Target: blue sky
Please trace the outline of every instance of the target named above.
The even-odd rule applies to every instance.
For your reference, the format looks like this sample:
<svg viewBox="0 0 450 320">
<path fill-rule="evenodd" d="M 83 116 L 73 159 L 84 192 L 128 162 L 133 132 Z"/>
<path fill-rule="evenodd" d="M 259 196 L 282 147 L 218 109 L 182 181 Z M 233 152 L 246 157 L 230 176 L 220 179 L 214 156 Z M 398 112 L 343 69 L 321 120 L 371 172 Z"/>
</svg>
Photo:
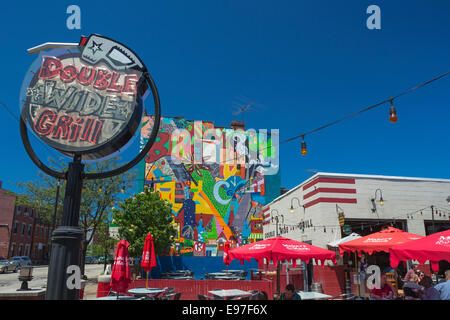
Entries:
<svg viewBox="0 0 450 320">
<path fill-rule="evenodd" d="M 240 120 L 241 116 L 233 116 L 232 104 L 242 95 L 266 107 L 246 113 L 246 128 L 280 129 L 280 140 L 284 140 L 376 103 L 450 70 L 450 2 L 444 0 L 426 1 L 200 1 L 186 1 L 108 1 L 108 7 L 104 1 L 43 1 L 30 3 L 4 2 L 0 3 L 0 23 L 2 34 L 0 100 L 18 115 L 19 93 L 23 77 L 34 59 L 25 49 L 46 42 L 78 42 L 81 35 L 99 33 L 127 44 L 143 59 L 157 84 L 164 116 L 183 116 L 188 119 L 213 121 L 219 126 L 228 126 L 232 120 Z M 280 157 L 282 185 L 290 189 L 310 176 L 309 170 L 333 172 L 439 178 L 450 178 L 448 124 L 450 117 L 450 76 L 394 101 L 400 119 L 394 125 L 388 121 L 388 104 L 306 137 L 308 156 L 300 156 L 300 140 L 281 145 Z M 4 108 L 0 106 L 0 132 L 3 144 L 0 178 L 4 188 L 16 191 L 15 182 L 36 179 L 38 168 L 29 160 L 21 142 L 18 124 Z M 81 30 L 66 29 L 66 7 L 76 3 L 81 9 Z M 366 29 L 367 7 L 373 3 L 381 7 L 381 30 Z M 42 158 L 58 155 L 34 141 L 34 145 Z M 138 151 L 135 144 L 127 154 Z"/>
</svg>

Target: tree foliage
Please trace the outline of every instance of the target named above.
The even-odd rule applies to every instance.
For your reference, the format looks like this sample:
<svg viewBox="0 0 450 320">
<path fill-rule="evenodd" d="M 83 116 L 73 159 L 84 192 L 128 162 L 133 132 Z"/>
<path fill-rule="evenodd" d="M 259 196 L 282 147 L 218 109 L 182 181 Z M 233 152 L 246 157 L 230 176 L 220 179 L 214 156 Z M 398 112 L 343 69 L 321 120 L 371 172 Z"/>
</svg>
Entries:
<svg viewBox="0 0 450 320">
<path fill-rule="evenodd" d="M 105 179 L 84 180 L 79 215 L 79 226 L 82 230 L 84 234 L 84 239 L 82 242 L 82 257 L 81 270 L 84 274 L 84 262 L 88 245 L 92 240 L 98 228 L 101 223 L 107 223 L 110 219 L 111 208 L 115 205 L 120 202 L 123 197 L 122 191 L 131 190 L 136 174 L 134 171 L 129 171 L 120 175 Z M 39 172 L 40 180 L 17 183 L 19 187 L 24 190 L 24 194 L 18 196 L 16 203 L 19 205 L 25 205 L 37 208 L 43 221 L 52 223 L 56 193 L 57 181 L 53 178 Z M 85 167 L 84 171 L 87 173 L 104 172 L 112 170 L 120 166 L 119 159 L 115 158 L 93 163 L 85 163 Z M 65 181 L 61 181 L 57 214 L 57 221 L 62 217 L 63 205 L 65 190 Z M 51 160 L 52 168 L 58 170 L 69 167 L 67 163 L 61 159 L 58 161 Z"/>
<path fill-rule="evenodd" d="M 176 231 L 172 224 L 173 219 L 170 202 L 160 199 L 159 193 L 155 193 L 146 187 L 144 192 L 136 194 L 132 197 L 125 199 L 119 206 L 119 208 L 113 210 L 113 223 L 119 227 L 119 233 L 122 239 L 126 240 L 130 243 L 129 252 L 131 257 L 141 257 L 144 246 L 145 238 L 150 231 L 153 237 L 156 254 L 167 253 L 174 240 L 173 240 L 176 235 Z"/>
<path fill-rule="evenodd" d="M 90 255 L 97 257 L 104 257 L 103 264 L 105 269 L 109 259 L 114 257 L 114 247 L 117 242 L 117 240 L 110 237 L 109 230 L 109 225 L 108 221 L 104 221 L 99 224 L 97 228 L 97 233 L 96 231 L 97 236 L 94 243 L 90 247 Z"/>
</svg>

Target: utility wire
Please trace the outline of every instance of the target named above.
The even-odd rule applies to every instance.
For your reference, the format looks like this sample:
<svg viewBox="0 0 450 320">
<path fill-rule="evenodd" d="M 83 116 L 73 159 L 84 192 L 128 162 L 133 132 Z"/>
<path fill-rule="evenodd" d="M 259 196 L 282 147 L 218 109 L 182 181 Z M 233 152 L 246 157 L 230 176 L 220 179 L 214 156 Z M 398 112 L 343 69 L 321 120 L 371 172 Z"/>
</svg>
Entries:
<svg viewBox="0 0 450 320">
<path fill-rule="evenodd" d="M 310 131 L 308 131 L 294 137 L 282 141 L 278 144 L 280 145 L 300 138 L 304 138 L 306 136 L 329 127 L 345 120 L 356 116 L 362 113 L 373 109 L 400 97 L 410 93 L 422 87 L 449 75 L 450 71 L 449 71 L 434 78 L 398 94 L 390 98 L 388 98 L 380 102 L 365 108 L 355 113 L 348 115 L 319 127 Z M 273 146 L 265 148 L 272 148 Z"/>
<path fill-rule="evenodd" d="M 11 111 L 7 105 L 0 101 L 0 105 L 2 105 L 7 112 L 19 123 L 20 123 L 20 120 L 16 114 Z M 53 149 L 52 149 L 45 143 L 42 140 L 38 139 L 37 139 L 41 144 L 55 156 L 55 159 L 59 159 L 57 158 L 61 156 L 55 154 Z"/>
</svg>

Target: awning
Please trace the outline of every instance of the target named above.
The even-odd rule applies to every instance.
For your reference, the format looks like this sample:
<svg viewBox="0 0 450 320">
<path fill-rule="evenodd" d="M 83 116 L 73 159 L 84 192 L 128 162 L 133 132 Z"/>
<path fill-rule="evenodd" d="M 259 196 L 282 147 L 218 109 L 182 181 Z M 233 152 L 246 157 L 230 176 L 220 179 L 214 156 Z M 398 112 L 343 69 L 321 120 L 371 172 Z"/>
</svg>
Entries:
<svg viewBox="0 0 450 320">
<path fill-rule="evenodd" d="M 333 247 L 337 248 L 339 244 L 354 240 L 362 237 L 360 235 L 356 233 L 353 233 L 343 238 L 337 240 L 333 242 L 329 243 L 328 244 L 329 247 Z"/>
<path fill-rule="evenodd" d="M 261 233 L 251 233 L 248 238 L 249 239 L 262 240 L 263 238 L 263 234 Z"/>
</svg>

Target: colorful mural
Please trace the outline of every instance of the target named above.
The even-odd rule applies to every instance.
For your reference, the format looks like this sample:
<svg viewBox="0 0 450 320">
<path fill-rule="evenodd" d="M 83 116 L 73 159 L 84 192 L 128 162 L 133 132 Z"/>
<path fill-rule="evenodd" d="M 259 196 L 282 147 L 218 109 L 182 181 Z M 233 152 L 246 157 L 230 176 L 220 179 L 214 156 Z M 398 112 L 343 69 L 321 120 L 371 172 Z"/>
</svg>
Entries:
<svg viewBox="0 0 450 320">
<path fill-rule="evenodd" d="M 262 133 L 251 130 L 246 131 L 215 127 L 212 122 L 190 121 L 183 118 L 162 118 L 159 134 L 154 145 L 141 165 L 140 172 L 144 186 L 152 186 L 160 193 L 160 197 L 171 203 L 178 236 L 176 240 L 184 247 L 191 247 L 197 242 L 216 246 L 218 239 L 229 240 L 236 243 L 254 242 L 262 238 L 262 207 L 280 195 L 280 175 L 278 165 L 278 147 L 272 140 L 273 133 Z M 154 121 L 151 117 L 144 117 L 141 128 L 141 146 L 145 146 Z"/>
</svg>

